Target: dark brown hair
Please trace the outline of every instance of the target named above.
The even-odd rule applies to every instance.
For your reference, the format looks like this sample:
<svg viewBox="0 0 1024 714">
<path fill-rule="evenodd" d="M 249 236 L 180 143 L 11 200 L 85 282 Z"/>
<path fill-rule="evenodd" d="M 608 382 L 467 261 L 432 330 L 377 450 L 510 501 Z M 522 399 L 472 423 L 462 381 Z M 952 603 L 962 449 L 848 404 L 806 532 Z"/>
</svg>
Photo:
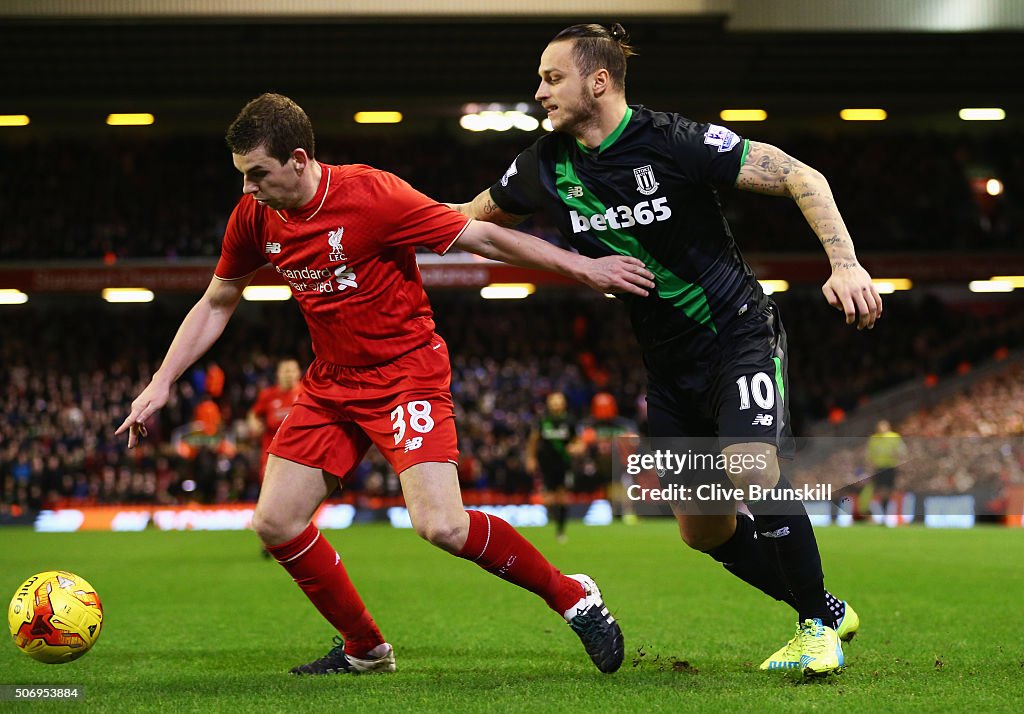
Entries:
<svg viewBox="0 0 1024 714">
<path fill-rule="evenodd" d="M 311 122 L 302 108 L 289 98 L 279 94 L 265 93 L 246 104 L 226 132 L 225 140 L 232 153 L 245 154 L 262 146 L 268 155 L 278 160 L 282 165 L 288 161 L 293 150 L 300 148 L 305 150 L 311 160 L 314 156 L 315 141 Z"/>
<path fill-rule="evenodd" d="M 634 48 L 628 44 L 630 38 L 620 23 L 615 23 L 609 28 L 596 24 L 580 24 L 569 27 L 558 33 L 550 42 L 574 40 L 572 54 L 577 68 L 581 75 L 585 77 L 602 68 L 607 69 L 615 87 L 621 90 L 625 89 L 625 82 L 627 58 L 636 54 Z"/>
</svg>

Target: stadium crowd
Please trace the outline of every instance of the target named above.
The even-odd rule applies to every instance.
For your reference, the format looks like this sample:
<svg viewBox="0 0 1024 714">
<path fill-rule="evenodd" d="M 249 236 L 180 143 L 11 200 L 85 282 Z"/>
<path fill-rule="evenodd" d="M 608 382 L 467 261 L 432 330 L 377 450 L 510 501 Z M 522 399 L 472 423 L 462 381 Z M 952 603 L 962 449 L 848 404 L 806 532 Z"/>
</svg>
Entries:
<svg viewBox="0 0 1024 714">
<path fill-rule="evenodd" d="M 0 209 L 8 217 L 0 247 L 0 260 L 67 259 L 174 258 L 217 255 L 227 214 L 241 187 L 224 145 L 217 137 L 136 138 L 99 138 L 23 141 L 2 146 L 5 161 L 0 169 Z M 1011 191 L 1024 180 L 1024 158 L 1004 148 L 1021 143 L 1018 135 L 865 134 L 834 137 L 811 133 L 776 136 L 749 129 L 752 138 L 777 143 L 793 155 L 825 173 L 860 250 L 1007 250 L 1024 248 L 1024 214 L 1020 203 L 984 193 L 985 178 L 996 177 Z M 318 158 L 331 163 L 365 163 L 397 173 L 421 191 L 440 200 L 465 201 L 496 180 L 515 155 L 535 138 L 526 134 L 478 137 L 440 133 L 429 136 L 391 136 L 381 139 L 321 137 L 317 147 Z M 778 206 L 776 199 L 730 190 L 722 198 L 742 251 L 816 251 L 816 242 L 796 208 Z M 540 222 L 525 226 L 554 240 L 553 232 Z M 26 174 L 45 178 L 27 183 L 21 179 Z M 61 189 L 73 176 L 74 191 Z M 51 200 L 59 191 L 62 201 Z"/>
<path fill-rule="evenodd" d="M 979 513 L 1004 514 L 1006 487 L 1024 489 L 1024 419 L 1019 406 L 1024 396 L 1024 369 L 1019 362 L 1008 364 L 1006 369 L 975 383 L 964 391 L 914 411 L 893 427 L 902 438 L 906 450 L 899 460 L 895 491 L 923 494 L 973 495 L 980 506 Z M 798 484 L 831 483 L 837 495 L 840 488 L 849 488 L 843 494 L 856 493 L 869 485 L 872 474 L 861 439 L 830 439 L 826 438 L 809 445 L 815 449 L 806 460 L 798 454 L 792 480 Z"/>
<path fill-rule="evenodd" d="M 259 442 L 248 433 L 245 417 L 260 389 L 272 381 L 277 358 L 292 356 L 305 364 L 313 357 L 294 303 L 243 304 L 228 330 L 207 357 L 181 379 L 141 447 L 129 452 L 113 432 L 163 353 L 187 304 L 180 301 L 142 306 L 79 305 L 66 303 L 18 307 L 18 319 L 6 321 L 0 365 L 0 508 L 36 509 L 46 504 L 124 502 L 220 502 L 254 498 L 258 490 Z M 585 418 L 595 392 L 613 393 L 621 416 L 644 423 L 644 372 L 623 310 L 611 300 L 572 292 L 512 302 L 467 299 L 465 291 L 433 294 L 438 330 L 450 342 L 461 455 L 460 476 L 466 489 L 488 489 L 524 495 L 534 491 L 534 478 L 525 469 L 526 440 L 548 391 L 562 390 L 574 415 Z M 817 295 L 777 295 L 790 334 L 792 406 L 797 428 L 842 404 L 851 409 L 876 390 L 901 381 L 954 372 L 966 361 L 989 357 L 995 349 L 1024 346 L 1024 315 L 1011 311 L 979 331 L 973 317 L 932 299 L 890 299 L 885 317 L 871 333 L 851 331 Z M 913 417 L 898 428 L 905 434 L 941 436 L 1022 434 L 1020 373 Z M 346 482 L 346 489 L 360 498 L 396 495 L 399 483 L 379 456 L 370 456 Z M 974 331 L 971 339 L 953 337 Z"/>
<path fill-rule="evenodd" d="M 1005 484 L 1024 485 L 1024 415 L 1020 407 L 1024 398 L 1024 369 L 1016 365 L 1004 372 L 974 385 L 969 391 L 955 396 L 936 406 L 920 410 L 904 420 L 899 428 L 915 437 L 908 439 L 908 463 L 901 471 L 902 488 L 906 489 L 910 486 L 923 490 L 958 493 L 981 491 L 994 498 Z"/>
</svg>

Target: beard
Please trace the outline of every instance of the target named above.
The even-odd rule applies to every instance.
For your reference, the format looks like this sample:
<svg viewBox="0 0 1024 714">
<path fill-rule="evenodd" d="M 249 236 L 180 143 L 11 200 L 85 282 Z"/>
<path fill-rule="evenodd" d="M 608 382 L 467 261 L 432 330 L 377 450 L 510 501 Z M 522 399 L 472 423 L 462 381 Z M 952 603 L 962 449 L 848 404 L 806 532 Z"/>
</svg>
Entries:
<svg viewBox="0 0 1024 714">
<path fill-rule="evenodd" d="M 579 95 L 576 102 L 568 108 L 559 104 L 559 111 L 565 116 L 554 129 L 569 134 L 578 135 L 597 122 L 598 114 L 598 103 L 596 98 L 584 90 Z"/>
</svg>

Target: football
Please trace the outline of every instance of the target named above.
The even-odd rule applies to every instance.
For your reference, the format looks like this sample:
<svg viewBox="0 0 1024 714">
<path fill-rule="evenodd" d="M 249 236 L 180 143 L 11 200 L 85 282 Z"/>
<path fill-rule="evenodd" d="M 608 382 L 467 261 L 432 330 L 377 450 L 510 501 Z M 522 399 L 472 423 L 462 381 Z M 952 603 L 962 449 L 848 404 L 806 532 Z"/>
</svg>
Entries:
<svg viewBox="0 0 1024 714">
<path fill-rule="evenodd" d="M 68 571 L 45 571 L 28 578 L 16 591 L 9 607 L 8 617 L 9 627 L 14 643 L 28 656 L 38 661 L 50 664 L 60 664 L 76 660 L 90 650 L 100 635 L 103 619 L 103 611 L 99 597 L 92 586 L 84 579 Z"/>
</svg>

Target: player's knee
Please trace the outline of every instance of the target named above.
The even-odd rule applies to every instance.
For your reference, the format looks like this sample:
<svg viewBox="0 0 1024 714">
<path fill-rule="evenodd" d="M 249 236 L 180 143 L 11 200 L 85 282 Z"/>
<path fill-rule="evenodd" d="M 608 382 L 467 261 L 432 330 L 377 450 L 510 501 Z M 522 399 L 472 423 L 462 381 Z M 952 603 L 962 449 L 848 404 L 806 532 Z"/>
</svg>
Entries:
<svg viewBox="0 0 1024 714">
<path fill-rule="evenodd" d="M 777 461 L 771 459 L 761 463 L 745 464 L 740 468 L 730 471 L 729 477 L 734 486 L 747 490 L 752 486 L 756 486 L 762 489 L 772 489 L 779 483 L 780 472 Z"/>
<path fill-rule="evenodd" d="M 689 548 L 702 552 L 706 552 L 715 548 L 722 544 L 720 540 L 706 533 L 692 531 L 680 529 L 680 534 L 683 541 Z"/>
<path fill-rule="evenodd" d="M 468 535 L 468 524 L 464 524 L 458 519 L 449 519 L 438 518 L 434 519 L 428 519 L 420 523 L 414 523 L 414 528 L 419 536 L 433 545 L 449 552 L 456 553 L 460 551 L 465 543 Z"/>
<path fill-rule="evenodd" d="M 721 545 L 731 536 L 731 532 L 720 524 L 711 522 L 708 518 L 701 521 L 692 520 L 680 522 L 679 527 L 680 536 L 684 543 L 692 549 L 702 552 L 707 552 L 713 550 Z"/>
<path fill-rule="evenodd" d="M 269 510 L 257 506 L 252 519 L 252 527 L 263 544 L 272 546 L 283 543 L 297 536 L 306 525 L 292 523 L 290 519 L 283 518 Z"/>
</svg>

